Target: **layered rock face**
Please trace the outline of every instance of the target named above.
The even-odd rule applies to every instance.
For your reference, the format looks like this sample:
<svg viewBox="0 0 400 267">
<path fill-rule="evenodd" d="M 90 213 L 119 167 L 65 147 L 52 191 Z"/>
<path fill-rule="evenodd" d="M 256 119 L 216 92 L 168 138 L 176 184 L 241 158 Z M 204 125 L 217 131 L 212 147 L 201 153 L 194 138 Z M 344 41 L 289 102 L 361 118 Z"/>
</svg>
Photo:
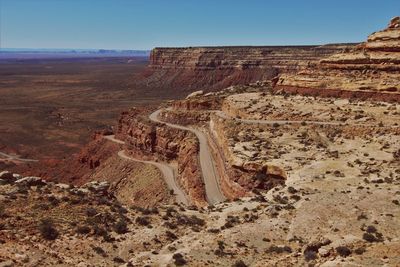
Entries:
<svg viewBox="0 0 400 267">
<path fill-rule="evenodd" d="M 400 101 L 400 84 L 398 79 L 400 74 L 400 16 L 392 19 L 387 28 L 381 31 L 373 33 L 368 37 L 367 41 L 357 46 L 342 53 L 338 53 L 323 59 L 315 66 L 311 66 L 303 69 L 295 74 L 285 74 L 281 75 L 276 87 L 287 91 L 312 94 L 319 94 L 333 96 L 339 96 L 365 98 L 374 98 L 380 100 L 389 100 Z"/>
<path fill-rule="evenodd" d="M 280 73 L 294 72 L 300 68 L 307 66 L 320 59 L 352 46 L 353 45 L 340 45 L 308 46 L 272 46 L 250 47 L 200 47 L 178 48 L 156 48 L 152 50 L 150 58 L 150 64 L 145 76 L 140 82 L 150 87 L 168 87 L 188 91 L 201 88 L 207 90 L 213 90 L 225 88 L 231 85 L 244 84 L 260 80 L 268 80 Z"/>
</svg>

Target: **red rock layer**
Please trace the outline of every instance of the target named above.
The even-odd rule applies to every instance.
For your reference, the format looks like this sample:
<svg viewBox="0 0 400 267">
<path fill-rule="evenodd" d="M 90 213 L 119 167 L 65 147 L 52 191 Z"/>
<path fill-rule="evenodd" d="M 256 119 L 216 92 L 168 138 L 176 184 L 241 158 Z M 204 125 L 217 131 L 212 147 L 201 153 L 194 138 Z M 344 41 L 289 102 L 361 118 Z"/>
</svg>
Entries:
<svg viewBox="0 0 400 267">
<path fill-rule="evenodd" d="M 392 19 L 387 28 L 381 31 L 371 34 L 366 42 L 357 46 L 352 49 L 348 49 L 342 53 L 338 53 L 323 59 L 315 66 L 304 68 L 295 74 L 282 74 L 279 79 L 276 85 L 276 90 L 282 89 L 283 91 L 319 95 L 325 95 L 337 97 L 352 97 L 399 102 L 400 88 L 399 80 L 400 74 L 400 16 Z"/>
<path fill-rule="evenodd" d="M 156 48 L 152 50 L 150 58 L 150 64 L 142 79 L 138 82 L 146 86 L 154 88 L 173 88 L 176 90 L 188 92 L 201 88 L 207 91 L 221 89 L 231 85 L 246 84 L 260 80 L 268 80 L 283 72 L 293 72 L 304 66 L 307 66 L 314 63 L 319 59 L 335 53 L 352 45 L 326 45 L 324 46 L 284 46 L 240 47 L 200 47 L 178 48 Z"/>
</svg>

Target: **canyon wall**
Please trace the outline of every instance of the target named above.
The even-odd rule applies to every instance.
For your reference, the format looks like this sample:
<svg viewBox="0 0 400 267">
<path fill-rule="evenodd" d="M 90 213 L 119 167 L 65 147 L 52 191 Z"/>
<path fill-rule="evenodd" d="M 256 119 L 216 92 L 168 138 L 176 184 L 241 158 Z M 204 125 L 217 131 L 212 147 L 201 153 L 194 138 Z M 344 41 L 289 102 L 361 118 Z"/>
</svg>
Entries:
<svg viewBox="0 0 400 267">
<path fill-rule="evenodd" d="M 283 90 L 287 92 L 330 96 L 339 97 L 352 97 L 390 101 L 400 101 L 400 84 L 398 78 L 400 74 L 400 16 L 392 19 L 387 28 L 381 31 L 373 33 L 368 37 L 367 41 L 356 46 L 351 49 L 346 49 L 341 53 L 337 53 L 321 60 L 314 66 L 310 66 L 303 68 L 296 73 L 290 73 L 282 74 L 276 86 L 276 90 Z"/>
<path fill-rule="evenodd" d="M 268 80 L 276 76 L 281 73 L 292 73 L 303 67 L 315 64 L 318 60 L 353 46 L 352 44 L 331 44 L 333 45 L 313 46 L 260 46 L 226 47 L 199 47 L 177 48 L 156 48 L 152 50 L 150 57 L 150 63 L 142 78 L 137 81 L 145 86 L 153 88 L 168 88 L 180 91 L 189 92 L 198 89 L 203 89 L 207 91 L 213 91 L 227 87 L 231 85 L 246 84 L 260 80 Z"/>
</svg>

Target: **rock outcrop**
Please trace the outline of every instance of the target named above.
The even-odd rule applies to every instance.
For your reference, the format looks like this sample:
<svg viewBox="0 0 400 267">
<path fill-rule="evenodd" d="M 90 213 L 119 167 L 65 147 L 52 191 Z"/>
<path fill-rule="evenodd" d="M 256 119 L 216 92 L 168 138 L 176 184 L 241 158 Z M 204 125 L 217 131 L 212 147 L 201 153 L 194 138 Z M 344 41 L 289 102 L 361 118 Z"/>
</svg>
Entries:
<svg viewBox="0 0 400 267">
<path fill-rule="evenodd" d="M 176 48 L 156 48 L 152 50 L 150 57 L 150 64 L 148 69 L 143 74 L 145 78 L 138 81 L 147 87 L 175 88 L 173 89 L 188 92 L 198 89 L 202 89 L 209 91 L 225 88 L 231 85 L 246 84 L 260 80 L 268 80 L 280 73 L 294 72 L 301 67 L 307 66 L 316 62 L 322 58 L 336 53 L 341 50 L 353 46 L 349 44 L 338 44 L 336 45 L 312 46 L 262 46 L 258 47 L 254 46 L 232 47 L 198 47 Z"/>
<path fill-rule="evenodd" d="M 358 45 L 352 49 L 347 49 L 342 53 L 338 53 L 326 58 L 320 60 L 317 65 L 304 68 L 295 74 L 282 74 L 275 89 L 282 89 L 288 92 L 296 92 L 300 93 L 363 98 L 370 98 L 380 100 L 387 100 L 400 101 L 400 87 L 398 79 L 400 72 L 400 18 L 397 17 L 392 19 L 387 28 L 381 31 L 373 33 L 368 37 L 367 41 Z"/>
</svg>

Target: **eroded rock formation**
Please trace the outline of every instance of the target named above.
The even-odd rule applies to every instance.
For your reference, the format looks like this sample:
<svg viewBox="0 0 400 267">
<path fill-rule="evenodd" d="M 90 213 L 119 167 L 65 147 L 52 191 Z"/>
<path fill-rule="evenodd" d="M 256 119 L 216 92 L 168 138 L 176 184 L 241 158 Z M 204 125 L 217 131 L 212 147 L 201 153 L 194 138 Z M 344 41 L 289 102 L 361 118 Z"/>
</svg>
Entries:
<svg viewBox="0 0 400 267">
<path fill-rule="evenodd" d="M 400 87 L 398 79 L 400 72 L 400 18 L 397 17 L 392 19 L 387 28 L 381 31 L 373 33 L 368 37 L 367 41 L 358 45 L 352 49 L 348 49 L 342 53 L 338 53 L 323 59 L 315 66 L 311 66 L 303 69 L 295 74 L 285 74 L 281 75 L 276 88 L 290 92 L 294 92 L 332 96 L 356 97 L 361 98 L 372 98 L 382 100 L 389 100 L 400 101 Z"/>
<path fill-rule="evenodd" d="M 253 47 L 249 46 L 237 47 L 199 47 L 177 48 L 156 48 L 152 50 L 150 58 L 150 65 L 140 83 L 149 87 L 167 87 L 188 92 L 200 88 L 208 91 L 220 89 L 233 85 L 244 84 L 261 80 L 268 80 L 280 73 L 294 72 L 301 67 L 307 66 L 326 56 L 331 55 L 345 48 L 353 46 L 352 45 L 345 45 L 303 46 L 269 46 Z"/>
</svg>

